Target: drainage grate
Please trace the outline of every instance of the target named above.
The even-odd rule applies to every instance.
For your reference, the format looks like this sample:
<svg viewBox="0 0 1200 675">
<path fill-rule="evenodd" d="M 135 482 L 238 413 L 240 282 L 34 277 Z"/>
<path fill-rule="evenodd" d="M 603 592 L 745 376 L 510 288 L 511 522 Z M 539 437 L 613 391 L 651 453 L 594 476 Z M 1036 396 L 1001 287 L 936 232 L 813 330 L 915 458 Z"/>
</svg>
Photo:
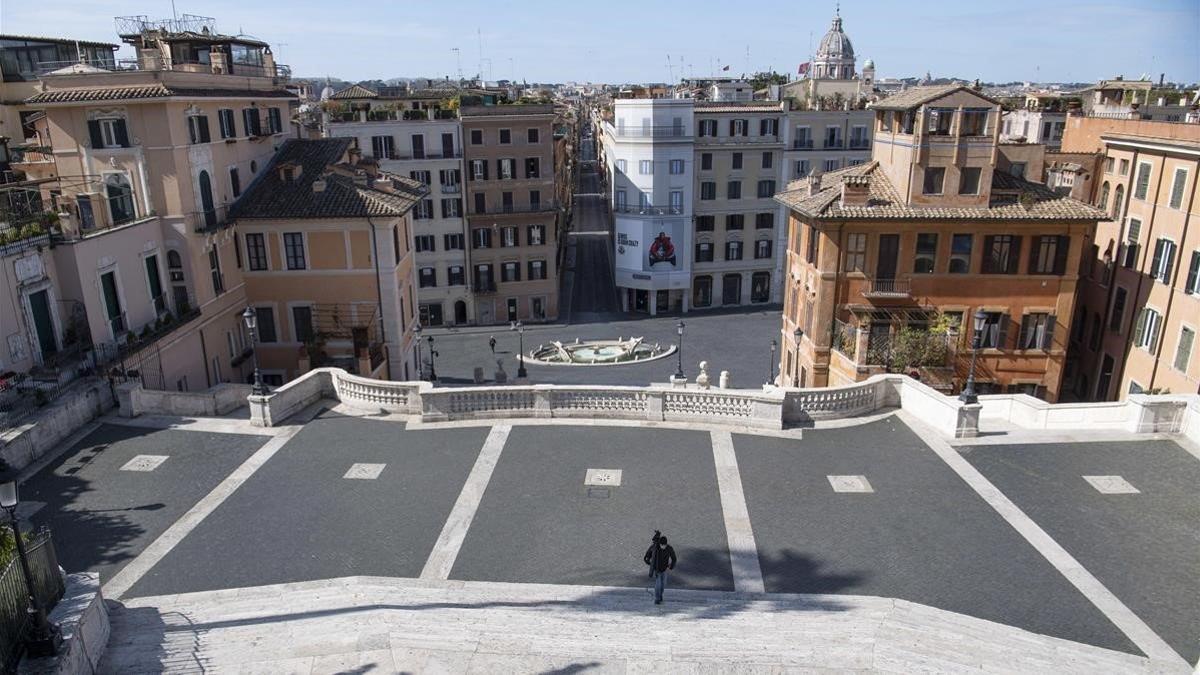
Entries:
<svg viewBox="0 0 1200 675">
<path fill-rule="evenodd" d="M 587 491 L 587 495 L 589 498 L 600 499 L 609 499 L 611 491 L 609 488 L 591 487 Z"/>
</svg>

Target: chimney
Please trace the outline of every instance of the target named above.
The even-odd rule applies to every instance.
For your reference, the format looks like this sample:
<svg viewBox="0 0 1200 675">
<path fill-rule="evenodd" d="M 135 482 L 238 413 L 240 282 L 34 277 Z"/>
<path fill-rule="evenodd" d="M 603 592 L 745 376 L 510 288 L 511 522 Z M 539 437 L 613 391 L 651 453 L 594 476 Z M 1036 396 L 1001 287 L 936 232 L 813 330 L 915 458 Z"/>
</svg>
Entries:
<svg viewBox="0 0 1200 675">
<path fill-rule="evenodd" d="M 814 196 L 822 190 L 823 186 L 823 172 L 819 170 L 815 170 L 810 176 L 808 185 L 809 189 L 808 196 Z"/>
<path fill-rule="evenodd" d="M 869 177 L 865 175 L 848 175 L 842 177 L 841 194 L 841 206 L 864 206 L 868 204 L 869 198 L 869 188 L 870 186 Z"/>
<path fill-rule="evenodd" d="M 325 178 L 321 178 L 316 180 L 312 182 L 312 191 L 315 193 L 321 193 L 325 191 L 327 184 Z"/>
</svg>

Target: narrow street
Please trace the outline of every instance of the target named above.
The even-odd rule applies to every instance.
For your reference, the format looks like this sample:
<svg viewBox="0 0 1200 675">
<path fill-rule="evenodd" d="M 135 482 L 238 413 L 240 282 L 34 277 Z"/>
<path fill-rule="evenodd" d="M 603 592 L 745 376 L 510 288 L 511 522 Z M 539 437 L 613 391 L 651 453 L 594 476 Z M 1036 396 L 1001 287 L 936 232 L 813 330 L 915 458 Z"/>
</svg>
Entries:
<svg viewBox="0 0 1200 675">
<path fill-rule="evenodd" d="M 580 144 L 580 169 L 574 208 L 574 225 L 568 234 L 561 307 L 566 308 L 565 318 L 568 323 L 585 323 L 609 320 L 620 316 L 611 257 L 612 237 L 605 200 L 597 171 L 595 144 L 590 128 L 585 123 Z"/>
</svg>

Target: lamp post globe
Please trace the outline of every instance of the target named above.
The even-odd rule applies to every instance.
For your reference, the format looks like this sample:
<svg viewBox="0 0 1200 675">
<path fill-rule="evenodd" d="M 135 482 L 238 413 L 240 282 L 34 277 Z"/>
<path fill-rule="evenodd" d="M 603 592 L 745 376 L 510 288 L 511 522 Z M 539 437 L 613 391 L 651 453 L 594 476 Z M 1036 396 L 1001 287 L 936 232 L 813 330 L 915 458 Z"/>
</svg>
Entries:
<svg viewBox="0 0 1200 675">
<path fill-rule="evenodd" d="M 262 381 L 257 356 L 257 312 L 253 307 L 247 306 L 244 310 L 241 315 L 248 332 L 250 341 L 253 371 L 252 395 L 262 396 L 268 393 L 266 388 Z"/>
<path fill-rule="evenodd" d="M 988 313 L 979 308 L 973 316 L 973 333 L 971 345 L 972 352 L 967 381 L 958 398 L 965 404 L 978 404 L 978 396 L 976 392 L 975 377 L 975 372 L 978 353 L 982 345 L 982 337 L 988 317 Z"/>
<path fill-rule="evenodd" d="M 0 485 L 0 505 L 8 515 L 19 562 L 26 585 L 27 599 L 27 612 L 32 622 L 23 642 L 28 655 L 35 657 L 55 656 L 62 642 L 61 633 L 58 627 L 50 622 L 43 607 L 36 594 L 24 542 L 21 537 L 20 526 L 16 513 L 18 502 L 17 484 L 13 475 L 6 475 Z"/>
</svg>

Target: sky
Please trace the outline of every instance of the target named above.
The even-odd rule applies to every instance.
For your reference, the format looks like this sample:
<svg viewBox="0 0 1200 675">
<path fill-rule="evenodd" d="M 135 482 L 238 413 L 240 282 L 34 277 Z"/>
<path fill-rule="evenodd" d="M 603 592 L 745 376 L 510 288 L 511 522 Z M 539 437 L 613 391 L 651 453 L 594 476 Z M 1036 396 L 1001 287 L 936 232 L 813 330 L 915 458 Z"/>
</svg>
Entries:
<svg viewBox="0 0 1200 675">
<path fill-rule="evenodd" d="M 347 80 L 457 76 L 459 65 L 467 78 L 481 71 L 486 79 L 522 79 L 533 82 L 647 82 L 708 75 L 729 64 L 729 75 L 771 69 L 793 75 L 830 26 L 835 1 L 757 0 L 746 3 L 694 0 L 687 2 L 608 0 L 599 4 L 560 0 L 404 2 L 349 0 L 206 0 L 201 3 L 175 0 L 176 11 L 215 17 L 220 32 L 249 34 L 273 44 L 277 61 L 292 66 L 295 76 L 331 76 Z M 877 78 L 931 75 L 988 81 L 1090 82 L 1122 74 L 1128 78 L 1165 73 L 1168 81 L 1200 82 L 1200 0 L 1005 0 L 1001 2 L 926 0 L 842 0 L 841 14 L 861 65 L 868 56 L 876 62 Z M 43 35 L 117 42 L 112 17 L 122 15 L 172 16 L 171 1 L 61 0 L 51 3 L 0 0 L 0 33 Z"/>
</svg>

